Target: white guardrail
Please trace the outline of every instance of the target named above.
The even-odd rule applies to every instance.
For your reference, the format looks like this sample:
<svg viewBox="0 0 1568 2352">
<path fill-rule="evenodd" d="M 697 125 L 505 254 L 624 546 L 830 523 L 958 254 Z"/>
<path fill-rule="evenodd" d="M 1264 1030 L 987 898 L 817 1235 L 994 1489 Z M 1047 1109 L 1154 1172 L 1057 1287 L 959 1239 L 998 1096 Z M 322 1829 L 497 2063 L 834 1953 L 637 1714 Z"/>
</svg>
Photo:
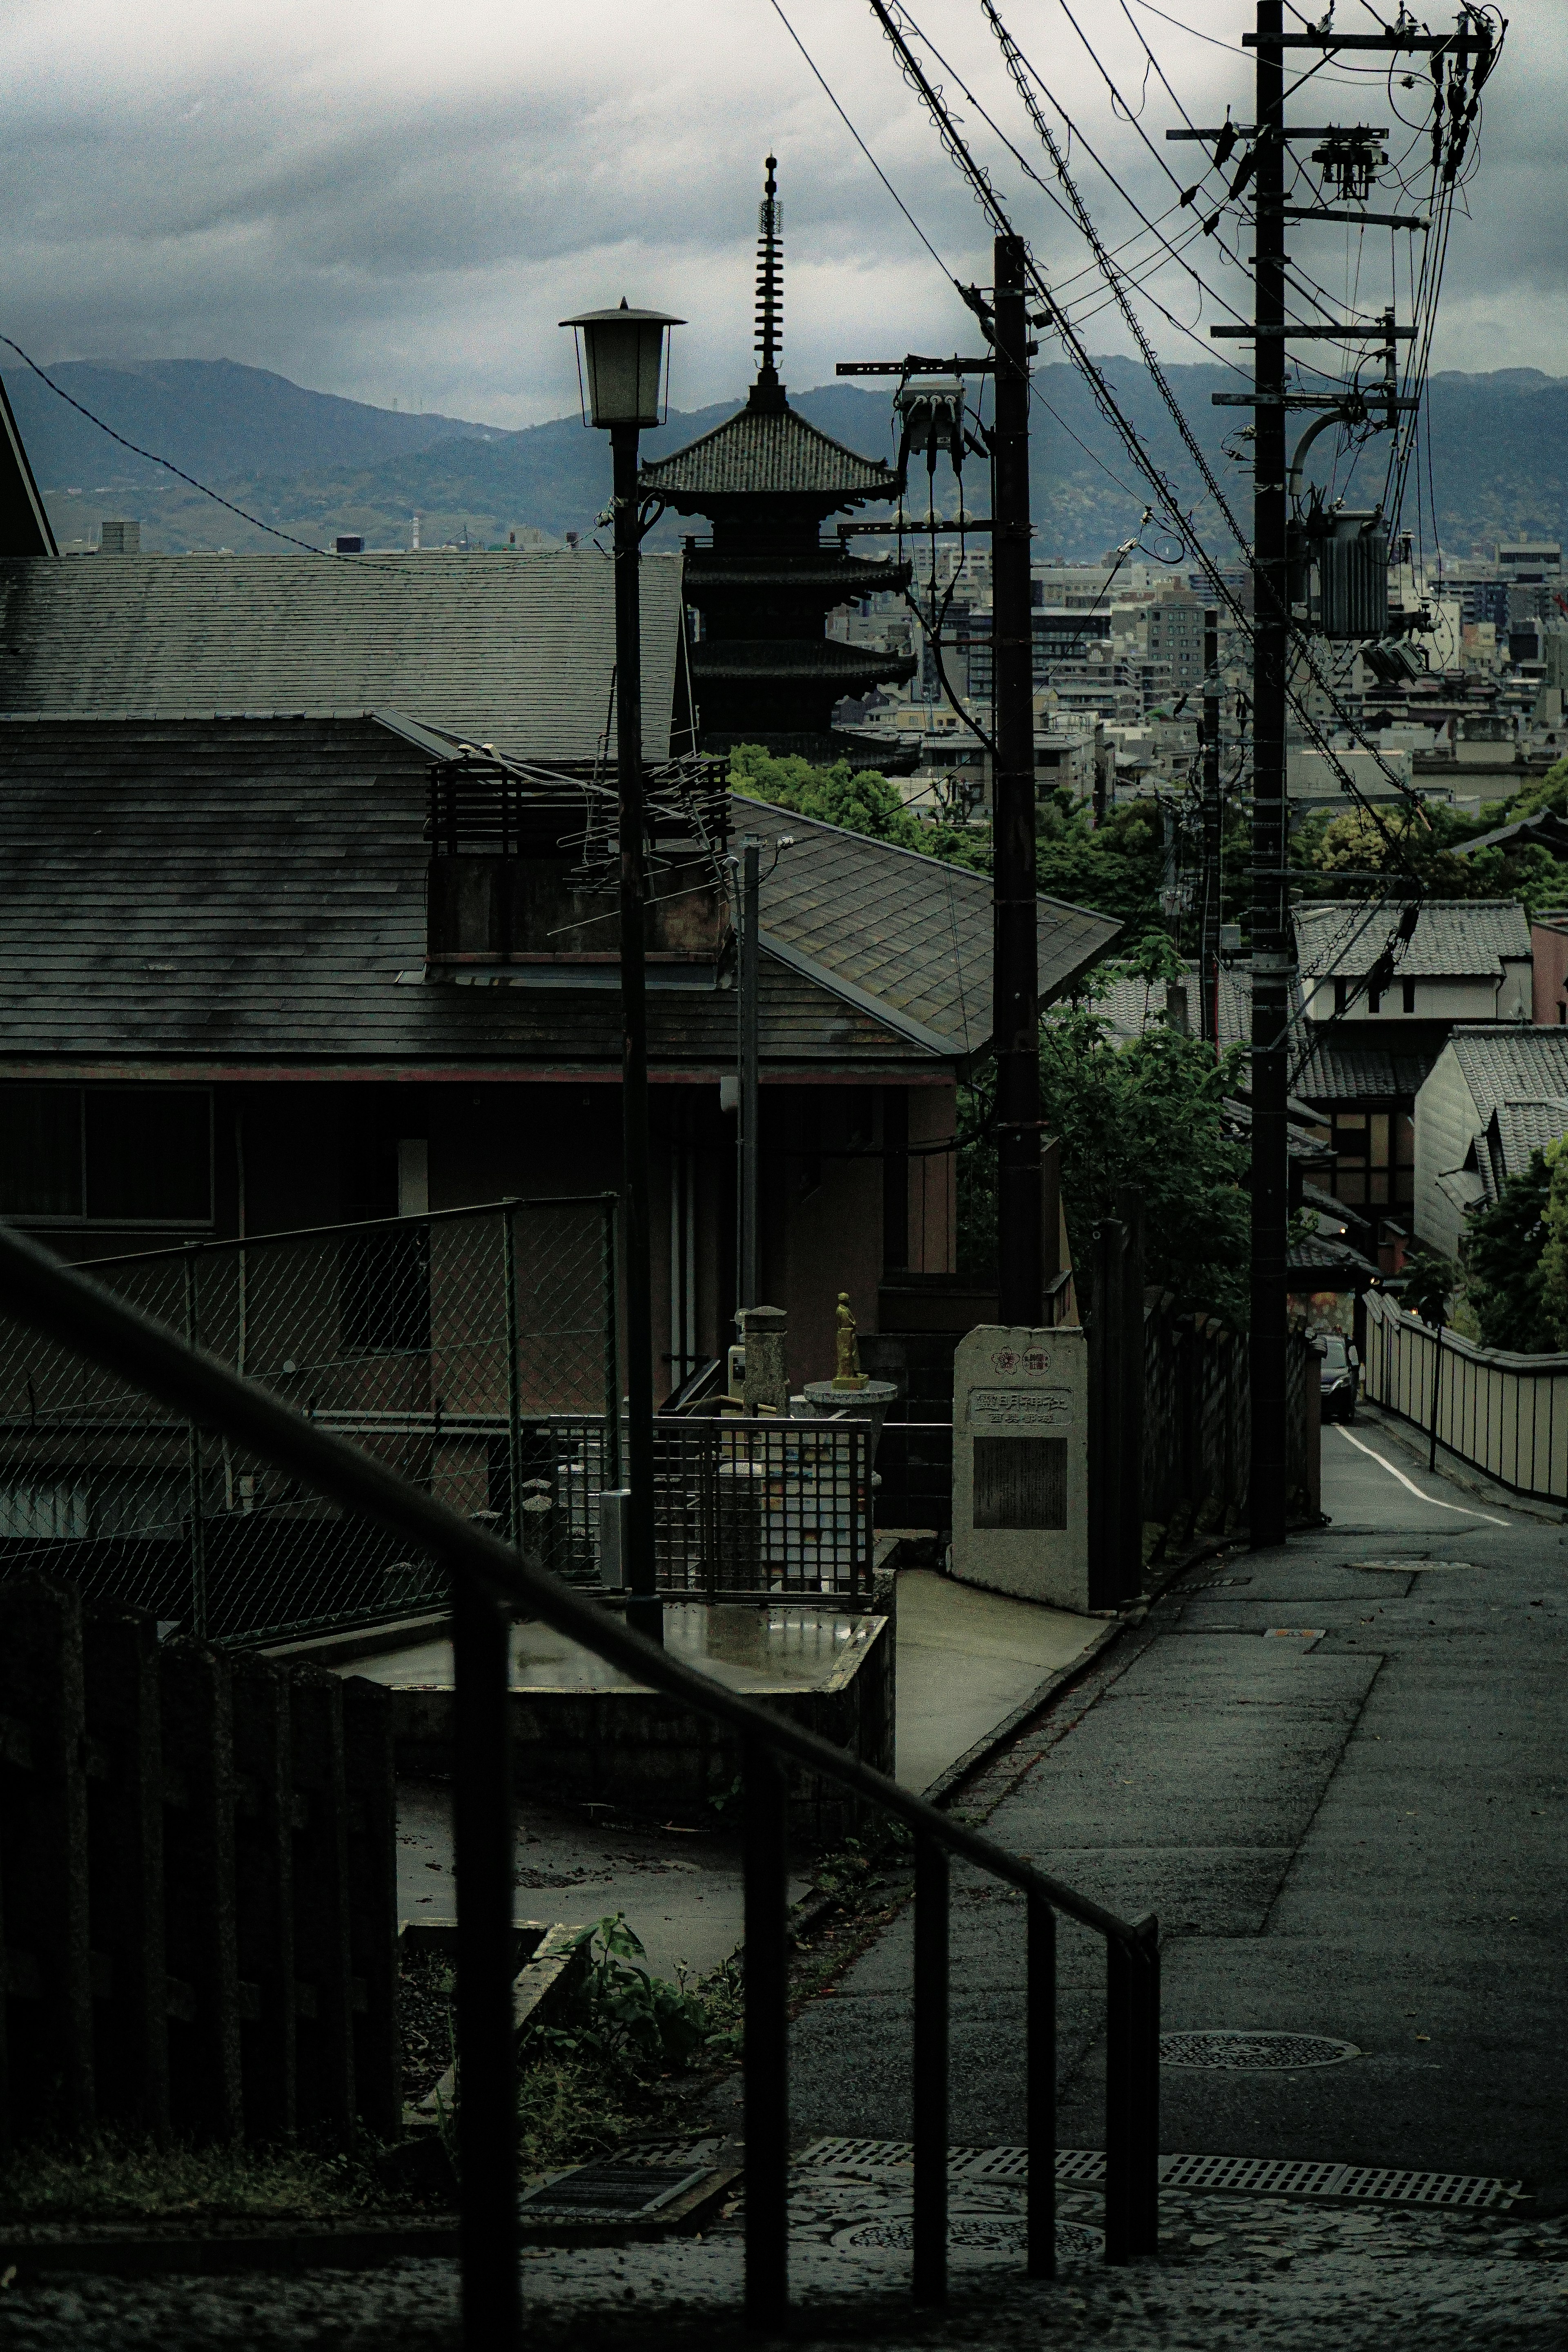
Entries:
<svg viewBox="0 0 1568 2352">
<path fill-rule="evenodd" d="M 1522 1495 L 1568 1502 L 1568 1354 L 1530 1355 L 1487 1349 L 1447 1330 L 1442 1333 L 1436 1414 L 1438 1443 L 1454 1454 Z M 1367 1399 L 1427 1430 L 1432 1428 L 1435 1368 L 1440 1336 L 1378 1292 L 1367 1294 L 1363 1391 Z"/>
</svg>

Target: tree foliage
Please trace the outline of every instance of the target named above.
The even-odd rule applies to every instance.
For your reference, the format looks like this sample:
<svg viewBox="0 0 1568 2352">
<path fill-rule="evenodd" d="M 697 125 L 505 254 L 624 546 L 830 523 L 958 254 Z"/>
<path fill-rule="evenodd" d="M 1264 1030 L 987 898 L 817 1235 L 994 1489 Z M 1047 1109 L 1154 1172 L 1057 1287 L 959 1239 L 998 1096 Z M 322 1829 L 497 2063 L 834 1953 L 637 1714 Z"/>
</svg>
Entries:
<svg viewBox="0 0 1568 2352">
<path fill-rule="evenodd" d="M 991 870 L 989 831 L 926 822 L 910 812 L 894 785 L 877 771 L 852 769 L 847 759 L 821 768 L 796 755 L 777 756 L 756 744 L 741 744 L 731 751 L 730 781 L 733 790 L 809 817 L 981 871 Z"/>
<path fill-rule="evenodd" d="M 1040 1026 L 1042 1113 L 1047 1132 L 1060 1139 L 1064 1211 L 1074 1264 L 1086 1265 L 1096 1224 L 1115 1213 L 1119 1192 L 1134 1187 L 1142 1200 L 1145 1279 L 1173 1291 L 1182 1310 L 1201 1308 L 1239 1322 L 1246 1316 L 1250 1252 L 1247 1143 L 1224 1122 L 1224 1097 L 1237 1083 L 1240 1048 L 1217 1062 L 1212 1049 L 1160 1019 L 1134 1040 L 1121 1042 L 1092 996 L 1049 1013 Z M 961 1247 L 967 1270 L 989 1271 L 995 1255 L 994 1150 L 982 1097 L 973 1092 L 961 1106 L 960 1202 Z M 1157 976 L 1172 950 L 1157 933 L 1122 968 Z"/>
<path fill-rule="evenodd" d="M 1562 1234 L 1568 1218 L 1568 1202 L 1562 1196 L 1568 1166 L 1559 1174 L 1556 1163 L 1562 1147 L 1532 1150 L 1527 1170 L 1505 1183 L 1499 1200 L 1471 1218 L 1467 1252 L 1465 1294 L 1482 1346 L 1521 1352 L 1547 1352 L 1558 1349 L 1568 1317 L 1568 1287 Z M 1555 1230 L 1551 1221 L 1553 1193 L 1558 1194 Z M 1550 1288 L 1547 1256 L 1552 1252 Z"/>
</svg>

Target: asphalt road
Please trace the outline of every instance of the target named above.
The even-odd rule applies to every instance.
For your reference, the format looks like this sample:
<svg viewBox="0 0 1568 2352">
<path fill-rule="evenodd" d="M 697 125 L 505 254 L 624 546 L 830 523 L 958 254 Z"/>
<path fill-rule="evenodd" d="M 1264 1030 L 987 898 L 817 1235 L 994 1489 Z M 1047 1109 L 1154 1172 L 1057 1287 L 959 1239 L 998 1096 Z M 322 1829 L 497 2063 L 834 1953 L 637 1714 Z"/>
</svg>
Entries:
<svg viewBox="0 0 1568 2352">
<path fill-rule="evenodd" d="M 1165 2029 L 1274 2029 L 1336 2038 L 1361 2053 L 1342 2063 L 1275 2073 L 1162 2070 L 1162 2145 L 1169 2151 L 1295 2158 L 1524 2179 L 1546 2212 L 1568 2208 L 1568 1916 L 1563 1698 L 1568 1650 L 1568 1530 L 1427 1474 L 1417 1456 L 1366 1417 L 1324 1433 L 1325 1529 L 1264 1554 L 1239 1552 L 1199 1566 L 1111 1653 L 1096 1676 L 992 1769 L 972 1798 L 996 1838 L 1129 1916 L 1152 1910 L 1161 1918 Z M 910 1922 L 907 1914 L 794 2029 L 792 2117 L 797 2131 L 906 2137 L 910 2126 Z M 1022 2139 L 1021 1907 L 1014 1896 L 966 1872 L 953 1879 L 952 2139 L 983 2146 Z M 1062 1923 L 1061 2144 L 1102 2146 L 1101 1947 Z"/>
</svg>

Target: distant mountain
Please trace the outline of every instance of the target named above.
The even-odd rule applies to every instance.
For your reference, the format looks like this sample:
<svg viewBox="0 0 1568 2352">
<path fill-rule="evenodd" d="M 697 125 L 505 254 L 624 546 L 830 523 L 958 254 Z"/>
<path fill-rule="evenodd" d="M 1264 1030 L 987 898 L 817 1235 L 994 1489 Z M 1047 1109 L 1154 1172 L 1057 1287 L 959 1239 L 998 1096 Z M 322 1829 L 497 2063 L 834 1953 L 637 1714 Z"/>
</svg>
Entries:
<svg viewBox="0 0 1568 2352">
<path fill-rule="evenodd" d="M 422 448 L 452 436 L 482 436 L 491 428 L 441 415 L 414 415 L 301 388 L 280 375 L 228 361 L 179 361 L 112 365 L 89 362 L 54 362 L 46 372 L 64 391 L 129 439 L 212 482 L 259 471 L 285 474 L 359 466 Z M 68 485 L 121 487 L 169 478 L 123 449 L 58 396 L 32 369 L 8 363 L 4 379 L 41 487 L 53 491 Z"/>
<path fill-rule="evenodd" d="M 64 388 L 128 438 L 167 457 L 269 524 L 321 546 L 340 531 L 363 532 L 369 545 L 406 546 L 415 512 L 426 544 L 502 542 L 514 528 L 592 533 L 610 494 L 607 440 L 571 415 L 518 432 L 442 415 L 418 416 L 306 390 L 274 373 L 226 361 L 118 365 L 68 362 L 49 371 Z M 1439 373 L 1431 380 L 1428 408 L 1430 456 L 1408 491 L 1404 520 L 1431 550 L 1433 506 L 1445 549 L 1460 556 L 1517 533 L 1568 538 L 1568 383 L 1528 369 L 1486 374 Z M 19 365 L 4 375 L 62 545 L 89 542 L 104 515 L 137 515 L 147 549 L 280 544 L 112 442 Z M 1038 551 L 1089 561 L 1139 532 L 1148 495 L 1131 461 L 1075 371 L 1058 362 L 1039 370 L 1032 445 Z M 1147 372 L 1124 358 L 1101 362 L 1131 424 L 1215 552 L 1229 555 L 1225 529 Z M 1210 394 L 1237 384 L 1222 365 L 1168 368 L 1168 380 L 1239 521 L 1248 520 L 1247 412 L 1213 406 Z M 867 455 L 892 455 L 889 394 L 837 383 L 795 394 L 795 405 L 821 428 Z M 650 457 L 676 448 L 733 414 L 733 401 L 672 416 L 643 444 Z M 1388 442 L 1373 436 L 1359 456 L 1349 490 L 1352 502 L 1372 504 L 1382 495 Z M 974 462 L 967 493 L 972 509 L 984 508 L 982 467 Z M 668 544 L 684 525 L 666 516 L 656 537 Z M 1145 526 L 1142 542 L 1166 554 L 1175 548 Z"/>
</svg>

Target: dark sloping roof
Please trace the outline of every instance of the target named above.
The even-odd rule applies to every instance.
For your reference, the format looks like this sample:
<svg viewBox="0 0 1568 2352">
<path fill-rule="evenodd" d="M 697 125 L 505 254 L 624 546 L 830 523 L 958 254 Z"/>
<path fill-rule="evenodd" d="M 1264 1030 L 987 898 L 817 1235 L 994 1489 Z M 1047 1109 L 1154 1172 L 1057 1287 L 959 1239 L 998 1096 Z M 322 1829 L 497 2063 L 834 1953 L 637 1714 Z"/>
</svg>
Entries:
<svg viewBox="0 0 1568 2352">
<path fill-rule="evenodd" d="M 1456 1026 L 1448 1040 L 1481 1121 L 1485 1122 L 1505 1103 L 1568 1096 L 1568 1030 L 1552 1025 L 1501 1027 Z"/>
<path fill-rule="evenodd" d="M 828 639 L 724 638 L 707 639 L 691 648 L 692 671 L 699 680 L 716 678 L 823 678 L 834 680 L 847 695 L 858 685 L 912 677 L 920 667 L 919 657 Z"/>
<path fill-rule="evenodd" d="M 51 718 L 0 720 L 0 1066 L 8 1076 L 167 1066 L 212 1076 L 263 1066 L 618 1074 L 621 1013 L 616 991 L 424 980 L 427 733 L 388 713 L 338 716 L 104 721 Z M 990 883 L 879 843 L 791 816 L 795 843 L 764 888 L 761 1051 L 768 1076 L 846 1069 L 867 1080 L 915 1081 L 940 1074 L 986 1038 L 990 1003 Z M 650 1055 L 656 1071 L 732 1069 L 736 1049 L 736 997 L 727 986 L 649 989 Z M 1041 902 L 1042 974 L 1051 992 L 1117 935 L 1106 919 Z M 784 813 L 749 803 L 742 820 L 775 822 Z"/>
<path fill-rule="evenodd" d="M 1531 953 L 1528 917 L 1518 900 L 1428 900 L 1422 905 L 1414 936 L 1396 961 L 1399 978 L 1500 977 L 1503 960 L 1528 961 Z M 1395 918 L 1387 908 L 1373 912 L 1373 903 L 1337 901 L 1297 907 L 1294 915 L 1300 967 L 1304 981 L 1332 975 L 1360 978 L 1370 971 L 1388 946 Z"/>
<path fill-rule="evenodd" d="M 1466 858 L 1480 849 L 1495 846 L 1525 847 L 1532 845 L 1544 847 L 1557 856 L 1568 856 L 1568 819 L 1552 810 L 1543 810 L 1531 816 L 1520 819 L 1452 846 L 1452 855 Z"/>
<path fill-rule="evenodd" d="M 978 1054 L 990 1041 L 994 908 L 990 877 L 738 795 L 732 800 L 731 839 L 752 831 L 773 840 L 786 833 L 793 836 L 761 890 L 761 919 L 764 945 L 780 959 L 816 972 L 852 1002 L 875 1001 L 883 1017 L 933 1051 L 957 1056 Z M 1041 898 L 1037 916 L 1040 1003 L 1048 1004 L 1114 945 L 1123 928 L 1110 917 Z"/>
<path fill-rule="evenodd" d="M 897 475 L 887 466 L 852 452 L 787 406 L 748 405 L 682 450 L 643 467 L 638 479 L 644 491 L 660 496 L 683 510 L 704 511 L 702 500 L 746 496 L 798 496 L 843 503 L 890 499 L 897 493 Z"/>
<path fill-rule="evenodd" d="M 56 541 L 4 383 L 0 383 L 0 557 L 58 556 Z"/>
<path fill-rule="evenodd" d="M 98 556 L 0 562 L 0 713 L 79 712 L 111 716 L 392 708 L 521 758 L 592 759 L 605 732 L 615 661 L 613 565 L 598 553 L 429 553 L 340 558 L 282 554 Z M 680 556 L 644 554 L 642 571 L 645 750 L 652 760 L 667 758 L 683 636 Z"/>
<path fill-rule="evenodd" d="M 1166 990 L 1164 982 L 1148 982 L 1135 974 L 1121 973 L 1113 979 L 1100 1006 L 1117 1035 L 1133 1038 L 1165 1018 Z M 1250 1035 L 1251 1004 L 1251 974 L 1248 967 L 1221 965 L 1218 977 L 1219 1043 L 1222 1048 L 1247 1043 Z M 1201 1035 L 1202 1023 L 1198 961 L 1190 959 L 1186 965 L 1188 1032 Z"/>
<path fill-rule="evenodd" d="M 1442 1048 L 1436 1044 L 1428 1052 L 1401 1050 L 1389 1044 L 1360 1042 L 1333 1033 L 1319 1035 L 1300 1073 L 1292 1080 L 1296 1093 L 1314 1104 L 1354 1103 L 1360 1100 L 1413 1100 Z"/>
</svg>

